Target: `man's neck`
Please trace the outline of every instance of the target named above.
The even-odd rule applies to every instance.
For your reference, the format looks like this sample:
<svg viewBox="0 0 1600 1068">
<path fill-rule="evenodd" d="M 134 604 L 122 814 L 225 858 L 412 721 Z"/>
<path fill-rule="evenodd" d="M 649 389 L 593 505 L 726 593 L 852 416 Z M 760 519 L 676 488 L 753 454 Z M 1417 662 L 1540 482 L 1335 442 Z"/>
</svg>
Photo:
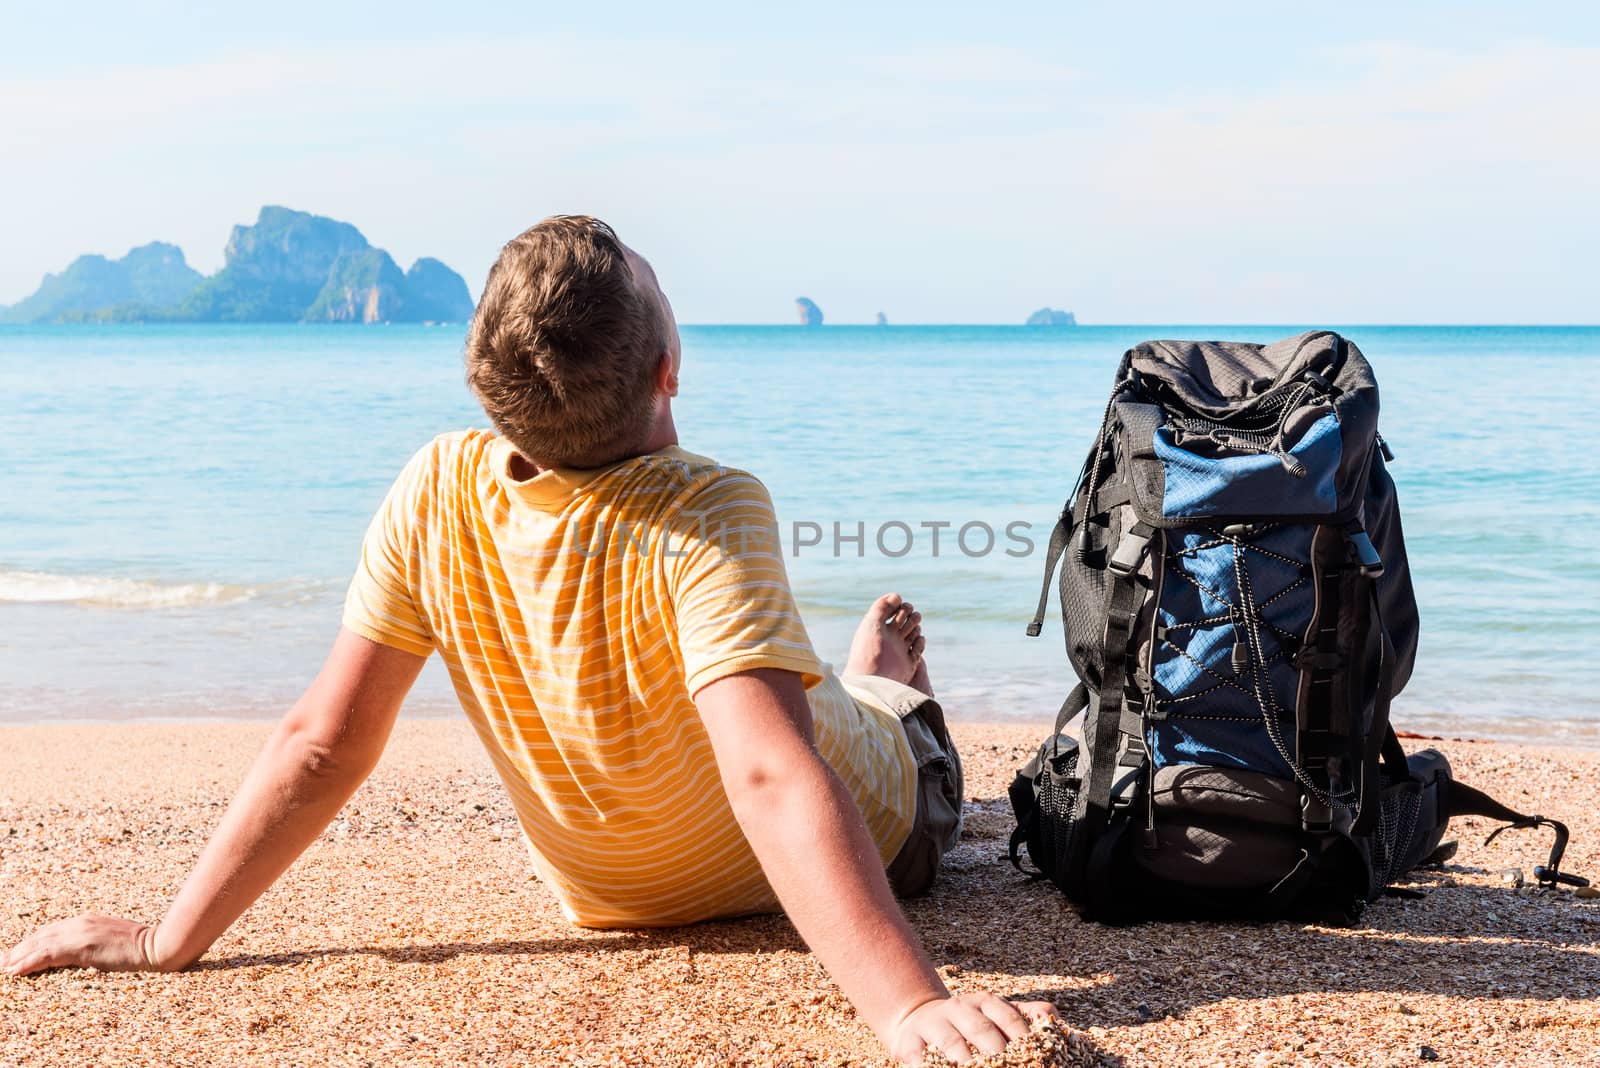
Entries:
<svg viewBox="0 0 1600 1068">
<path fill-rule="evenodd" d="M 678 444 L 678 437 L 669 407 L 665 408 L 659 415 L 650 434 L 640 448 L 628 456 L 619 458 L 616 462 L 655 452 Z M 513 453 L 508 463 L 508 472 L 512 478 L 519 482 L 532 480 L 545 469 L 519 453 Z"/>
<path fill-rule="evenodd" d="M 658 451 L 678 444 L 678 437 L 670 407 L 664 405 L 658 414 L 655 424 L 639 455 Z"/>
</svg>

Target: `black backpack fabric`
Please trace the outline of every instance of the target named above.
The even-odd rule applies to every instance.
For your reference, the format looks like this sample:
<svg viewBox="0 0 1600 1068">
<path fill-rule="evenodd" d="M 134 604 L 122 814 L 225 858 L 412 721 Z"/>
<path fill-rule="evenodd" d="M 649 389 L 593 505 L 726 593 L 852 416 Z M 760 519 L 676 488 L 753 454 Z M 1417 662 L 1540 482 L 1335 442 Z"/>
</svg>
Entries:
<svg viewBox="0 0 1600 1068">
<path fill-rule="evenodd" d="M 1300 917 L 1350 922 L 1391 883 L 1439 852 L 1450 815 L 1474 812 L 1526 827 L 1555 822 L 1519 814 L 1452 778 L 1448 761 L 1433 749 L 1407 756 L 1389 722 L 1390 703 L 1412 674 L 1419 626 L 1387 445 L 1378 432 L 1379 396 L 1372 369 L 1355 344 L 1324 330 L 1269 344 L 1152 340 L 1125 353 L 1098 436 L 1051 537 L 1045 580 L 1030 636 L 1040 634 L 1056 566 L 1068 657 L 1080 681 L 1062 705 L 1055 729 L 1010 789 L 1018 824 L 1011 847 L 1097 920 L 1127 922 L 1150 917 Z M 1558 870 L 1566 830 L 1557 824 L 1557 847 L 1540 880 L 1581 884 Z"/>
</svg>

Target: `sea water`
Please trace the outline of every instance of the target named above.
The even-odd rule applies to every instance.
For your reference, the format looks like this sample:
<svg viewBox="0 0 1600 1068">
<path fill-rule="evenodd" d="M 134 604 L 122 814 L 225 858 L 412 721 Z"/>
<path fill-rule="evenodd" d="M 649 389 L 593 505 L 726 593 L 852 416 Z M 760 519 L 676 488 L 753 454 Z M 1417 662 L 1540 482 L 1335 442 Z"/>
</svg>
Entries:
<svg viewBox="0 0 1600 1068">
<path fill-rule="evenodd" d="M 461 327 L 230 326 L 0 327 L 0 721 L 259 717 L 278 714 L 313 676 L 337 629 L 341 603 L 368 519 L 406 459 L 438 432 L 487 424 L 463 383 Z M 1083 462 L 1123 350 L 1149 336 L 1273 340 L 1305 327 L 700 327 L 685 327 L 682 395 L 674 407 L 684 447 L 760 475 L 776 499 L 792 581 L 819 653 L 838 663 L 858 615 L 876 594 L 896 589 L 923 610 L 934 686 L 953 718 L 1049 720 L 1069 682 L 1055 605 L 1044 637 L 1026 639 L 1050 528 Z M 1591 423 L 1600 393 L 1600 328 L 1342 327 L 1376 366 L 1423 625 L 1417 671 L 1393 713 L 1399 726 L 1426 732 L 1600 742 L 1595 633 L 1600 620 L 1600 445 Z M 447 714 L 454 706 L 445 674 L 434 663 L 407 704 L 410 714 Z"/>
</svg>

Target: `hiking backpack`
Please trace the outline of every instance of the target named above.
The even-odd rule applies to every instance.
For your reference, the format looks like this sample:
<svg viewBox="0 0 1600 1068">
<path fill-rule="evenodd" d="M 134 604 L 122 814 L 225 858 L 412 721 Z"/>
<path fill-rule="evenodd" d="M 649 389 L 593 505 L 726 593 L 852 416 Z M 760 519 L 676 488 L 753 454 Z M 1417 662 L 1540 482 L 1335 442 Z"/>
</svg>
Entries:
<svg viewBox="0 0 1600 1068">
<path fill-rule="evenodd" d="M 1378 432 L 1378 388 L 1363 353 L 1337 334 L 1321 330 L 1267 345 L 1153 340 L 1125 353 L 1096 441 L 1050 538 L 1044 583 L 1029 635 L 1039 635 L 1056 566 L 1068 656 L 1080 682 L 1066 698 L 1052 733 L 1010 788 L 1017 823 L 1010 859 L 1022 869 L 1020 852 L 1093 918 L 1112 923 L 1159 917 L 1299 917 L 1353 923 L 1367 903 L 1421 862 L 1446 860 L 1454 844 L 1441 845 L 1450 815 L 1477 813 L 1521 827 L 1551 824 L 1558 836 L 1548 864 L 1534 870 L 1542 884 L 1585 884 L 1558 869 L 1567 831 L 1556 821 L 1520 814 L 1452 778 L 1445 756 L 1430 749 L 1407 757 L 1389 721 L 1390 702 L 1411 675 L 1419 626 L 1387 445 Z"/>
</svg>

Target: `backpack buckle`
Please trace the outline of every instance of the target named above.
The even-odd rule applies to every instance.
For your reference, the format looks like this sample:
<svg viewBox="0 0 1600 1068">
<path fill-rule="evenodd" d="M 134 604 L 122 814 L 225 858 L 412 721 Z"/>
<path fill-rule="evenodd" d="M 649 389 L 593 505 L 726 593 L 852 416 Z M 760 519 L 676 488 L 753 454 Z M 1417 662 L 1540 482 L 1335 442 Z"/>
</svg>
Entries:
<svg viewBox="0 0 1600 1068">
<path fill-rule="evenodd" d="M 1380 578 L 1384 573 L 1384 565 L 1381 558 L 1366 531 L 1358 523 L 1353 523 L 1346 527 L 1345 533 L 1356 558 L 1360 574 L 1364 577 L 1371 579 Z"/>
<path fill-rule="evenodd" d="M 1108 568 L 1119 575 L 1130 576 L 1136 572 L 1154 533 L 1153 529 L 1141 522 L 1122 534 L 1115 551 L 1108 561 Z"/>
<path fill-rule="evenodd" d="M 1304 792 L 1301 799 L 1301 826 L 1304 831 L 1315 834 L 1326 834 L 1332 830 L 1333 814 L 1330 806 Z"/>
</svg>

